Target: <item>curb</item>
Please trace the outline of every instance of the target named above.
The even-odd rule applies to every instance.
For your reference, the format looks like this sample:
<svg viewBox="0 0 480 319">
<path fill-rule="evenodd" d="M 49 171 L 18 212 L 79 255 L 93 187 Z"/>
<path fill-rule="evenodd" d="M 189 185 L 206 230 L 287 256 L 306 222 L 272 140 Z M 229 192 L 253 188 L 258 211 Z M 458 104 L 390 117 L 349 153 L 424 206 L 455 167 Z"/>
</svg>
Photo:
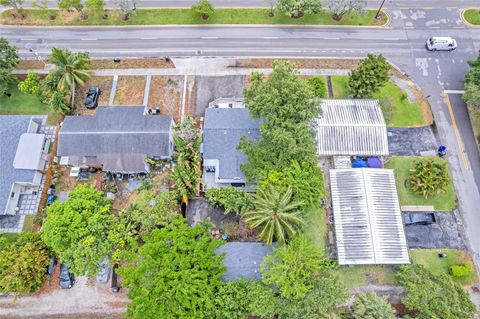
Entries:
<svg viewBox="0 0 480 319">
<path fill-rule="evenodd" d="M 331 29 L 335 28 L 346 29 L 352 29 L 356 28 L 363 29 L 381 29 L 390 28 L 391 20 L 391 14 L 386 10 L 382 10 L 381 13 L 385 15 L 387 20 L 383 25 L 341 25 L 319 24 L 239 24 L 151 24 L 123 25 L 40 25 L 25 25 L 5 24 L 4 25 L 0 19 L 0 28 L 18 28 L 27 29 L 31 28 L 42 29 L 79 29 L 84 28 L 88 29 L 93 28 L 103 28 L 107 29 L 116 28 L 195 28 L 306 28 L 314 28 L 318 29 L 322 28 Z M 150 7 L 144 9 L 186 9 L 182 7 L 173 8 L 167 7 Z M 224 9 L 234 9 L 239 7 L 227 7 Z M 10 10 L 4 8 L 0 13 Z M 245 7 L 248 9 L 254 9 L 250 7 Z M 368 8 L 366 10 L 372 10 L 374 9 Z"/>
<path fill-rule="evenodd" d="M 463 22 L 467 27 L 474 28 L 480 28 L 480 25 L 476 25 L 469 22 L 465 19 L 464 15 L 467 10 L 476 9 L 476 10 L 480 10 L 480 8 L 477 8 L 472 7 L 463 9 L 462 10 L 460 13 L 460 17 Z"/>
</svg>

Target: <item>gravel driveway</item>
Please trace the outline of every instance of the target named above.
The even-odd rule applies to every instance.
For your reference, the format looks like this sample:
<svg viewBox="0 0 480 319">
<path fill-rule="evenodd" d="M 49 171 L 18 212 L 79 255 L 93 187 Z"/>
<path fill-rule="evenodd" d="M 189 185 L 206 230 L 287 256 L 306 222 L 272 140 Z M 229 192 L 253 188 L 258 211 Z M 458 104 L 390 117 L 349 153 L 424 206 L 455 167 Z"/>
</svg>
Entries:
<svg viewBox="0 0 480 319">
<path fill-rule="evenodd" d="M 438 147 L 438 144 L 430 126 L 414 128 L 387 128 L 388 136 L 388 143 L 390 155 L 399 155 L 403 156 L 418 155 L 422 152 L 429 151 L 436 151 Z"/>
<path fill-rule="evenodd" d="M 453 212 L 443 212 L 441 213 L 436 213 L 435 215 L 437 222 L 436 224 L 426 225 L 413 225 L 405 226 L 407 241 L 410 248 L 445 248 L 458 249 L 462 250 L 466 249 L 461 233 L 461 229 Z"/>
<path fill-rule="evenodd" d="M 13 297 L 0 297 L 0 318 L 103 318 L 120 318 L 125 311 L 129 301 L 124 290 L 117 294 L 112 293 L 110 287 L 110 283 L 104 284 L 96 284 L 93 280 L 89 280 L 85 277 L 78 277 L 73 288 L 67 290 L 57 289 L 46 293 L 25 297 L 21 297 L 14 302 Z"/>
</svg>

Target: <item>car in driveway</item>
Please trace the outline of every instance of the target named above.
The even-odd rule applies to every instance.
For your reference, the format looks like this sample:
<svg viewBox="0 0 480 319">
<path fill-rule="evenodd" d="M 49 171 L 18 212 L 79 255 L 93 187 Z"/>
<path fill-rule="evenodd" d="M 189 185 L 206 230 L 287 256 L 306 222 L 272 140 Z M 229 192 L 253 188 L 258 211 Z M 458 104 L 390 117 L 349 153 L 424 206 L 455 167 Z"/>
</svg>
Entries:
<svg viewBox="0 0 480 319">
<path fill-rule="evenodd" d="M 101 92 L 100 88 L 96 87 L 91 87 L 87 92 L 87 93 L 85 101 L 85 107 L 91 109 L 96 108 L 98 105 L 99 95 L 100 97 Z"/>
<path fill-rule="evenodd" d="M 68 267 L 63 261 L 60 265 L 60 273 L 59 278 L 60 288 L 65 289 L 69 289 L 73 287 L 74 280 L 74 276 L 69 271 Z"/>
<path fill-rule="evenodd" d="M 456 49 L 457 47 L 457 41 L 450 37 L 430 37 L 426 42 L 426 46 L 427 50 L 432 51 L 451 51 Z"/>
<path fill-rule="evenodd" d="M 437 221 L 434 213 L 404 213 L 403 215 L 403 219 L 404 223 L 406 226 L 411 225 L 426 225 L 435 224 Z"/>
</svg>

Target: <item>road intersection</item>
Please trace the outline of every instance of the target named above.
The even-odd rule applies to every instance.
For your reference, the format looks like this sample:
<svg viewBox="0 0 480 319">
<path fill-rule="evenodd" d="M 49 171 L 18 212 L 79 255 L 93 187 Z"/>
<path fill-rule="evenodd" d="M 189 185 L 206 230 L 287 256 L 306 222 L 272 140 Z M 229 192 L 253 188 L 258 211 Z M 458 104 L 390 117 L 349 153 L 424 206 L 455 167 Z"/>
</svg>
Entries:
<svg viewBox="0 0 480 319">
<path fill-rule="evenodd" d="M 458 196 L 460 213 L 463 217 L 467 235 L 477 266 L 480 265 L 480 237 L 477 232 L 480 227 L 480 216 L 477 207 L 480 202 L 480 159 L 465 107 L 458 94 L 445 94 L 445 90 L 463 90 L 464 75 L 468 68 L 467 61 L 475 58 L 480 48 L 480 30 L 466 25 L 460 17 L 461 10 L 475 5 L 475 1 L 458 0 L 452 7 L 452 1 L 440 0 L 434 2 L 404 0 L 386 2 L 385 6 L 391 17 L 390 26 L 383 28 L 333 27 L 317 27 L 313 28 L 277 26 L 273 27 L 257 26 L 204 26 L 102 27 L 47 28 L 35 27 L 0 27 L 0 35 L 18 46 L 23 57 L 34 57 L 23 47 L 30 42 L 41 55 L 47 55 L 53 47 L 65 47 L 75 50 L 89 51 L 93 57 L 207 56 L 279 56 L 312 57 L 364 57 L 368 52 L 382 53 L 412 79 L 422 90 L 429 100 L 435 119 L 435 123 L 440 142 L 448 147 L 448 158 Z M 458 49 L 452 52 L 429 52 L 425 50 L 424 41 L 432 35 L 454 37 L 458 43 Z M 174 6 L 187 6 L 193 1 L 157 0 L 145 0 L 139 4 L 145 7 Z M 265 6 L 264 0 L 216 0 L 217 6 Z M 381 1 L 369 1 L 369 7 L 376 7 Z"/>
</svg>

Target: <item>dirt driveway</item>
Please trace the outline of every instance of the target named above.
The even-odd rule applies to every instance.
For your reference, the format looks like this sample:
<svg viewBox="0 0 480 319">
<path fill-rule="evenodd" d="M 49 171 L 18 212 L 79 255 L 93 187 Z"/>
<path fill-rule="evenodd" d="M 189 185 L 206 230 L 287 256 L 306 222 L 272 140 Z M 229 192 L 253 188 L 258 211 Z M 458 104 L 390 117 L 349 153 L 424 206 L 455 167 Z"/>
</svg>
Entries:
<svg viewBox="0 0 480 319">
<path fill-rule="evenodd" d="M 19 298 L 16 302 L 10 297 L 0 297 L 0 318 L 107 318 L 122 318 L 129 301 L 124 290 L 117 294 L 113 294 L 110 289 L 110 283 L 104 284 L 97 284 L 93 281 L 84 277 L 77 277 L 74 287 L 68 290 L 56 289 L 47 293 Z"/>
</svg>

